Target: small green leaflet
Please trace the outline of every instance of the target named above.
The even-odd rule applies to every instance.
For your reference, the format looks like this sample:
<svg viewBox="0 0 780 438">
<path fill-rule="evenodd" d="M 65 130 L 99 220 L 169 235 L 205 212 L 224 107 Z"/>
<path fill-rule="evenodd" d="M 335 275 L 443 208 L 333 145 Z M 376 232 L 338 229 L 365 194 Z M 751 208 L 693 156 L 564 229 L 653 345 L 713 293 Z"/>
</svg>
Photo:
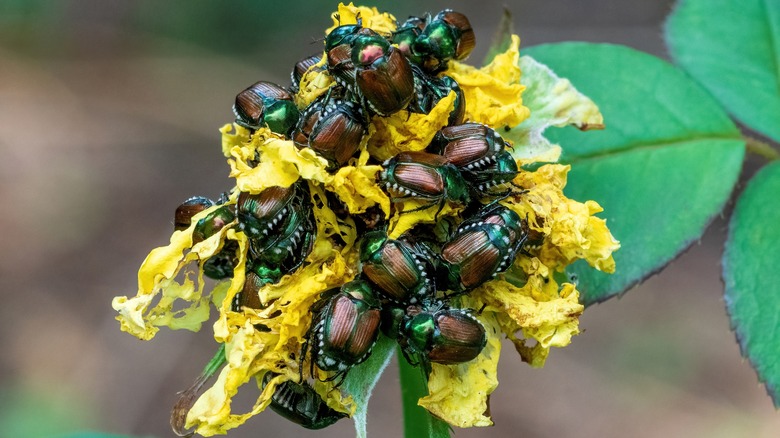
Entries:
<svg viewBox="0 0 780 438">
<path fill-rule="evenodd" d="M 751 181 L 738 200 L 730 222 L 729 235 L 723 260 L 723 278 L 725 285 L 725 298 L 734 331 L 744 356 L 748 358 L 756 370 L 759 378 L 766 385 L 767 391 L 773 399 L 776 407 L 780 407 L 780 342 L 780 272 L 777 268 L 777 263 L 780 258 L 780 185 L 780 162 L 776 161 L 762 169 Z"/>
</svg>

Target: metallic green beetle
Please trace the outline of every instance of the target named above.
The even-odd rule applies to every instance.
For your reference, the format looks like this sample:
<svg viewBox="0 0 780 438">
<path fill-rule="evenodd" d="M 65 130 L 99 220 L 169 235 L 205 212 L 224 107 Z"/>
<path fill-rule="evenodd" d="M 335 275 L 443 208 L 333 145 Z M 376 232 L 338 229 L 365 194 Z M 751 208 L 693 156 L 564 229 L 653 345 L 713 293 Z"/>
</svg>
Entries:
<svg viewBox="0 0 780 438">
<path fill-rule="evenodd" d="M 291 94 L 283 88 L 270 82 L 260 81 L 247 88 L 237 95 L 233 109 L 236 119 L 236 123 L 246 128 L 254 130 L 266 125 L 272 131 L 284 135 L 289 135 L 297 122 L 300 114 L 294 102 Z"/>
<path fill-rule="evenodd" d="M 402 317 L 399 327 L 397 339 L 405 357 L 411 364 L 415 365 L 421 362 L 429 373 L 429 362 L 444 364 L 457 364 L 470 361 L 477 357 L 482 351 L 486 344 L 486 332 L 484 327 L 472 314 L 470 310 L 449 308 L 444 302 L 431 302 L 424 306 L 411 306 L 407 308 Z"/>
<path fill-rule="evenodd" d="M 384 163 L 383 170 L 379 176 L 380 181 L 390 193 L 392 202 L 397 202 L 409 199 L 419 199 L 431 202 L 418 209 L 423 209 L 439 204 L 439 212 L 447 201 L 451 201 L 466 204 L 470 201 L 469 187 L 456 167 L 449 163 L 441 156 L 423 152 L 402 152 Z"/>
<path fill-rule="evenodd" d="M 435 269 L 429 261 L 433 258 L 424 252 L 422 248 L 404 239 L 395 240 L 389 239 L 386 232 L 377 230 L 369 232 L 361 239 L 360 250 L 360 256 L 362 275 L 374 285 L 383 298 L 397 304 L 416 304 L 435 295 L 435 285 L 432 280 L 435 274 Z"/>
<path fill-rule="evenodd" d="M 226 241 L 221 251 L 206 260 L 203 264 L 203 272 L 207 277 L 218 280 L 232 277 L 236 259 L 235 255 L 238 248 L 237 243 L 233 241 Z M 197 243 L 210 237 L 235 219 L 234 206 L 223 206 L 199 220 L 193 233 L 193 243 Z M 183 230 L 188 228 L 191 224 L 193 216 L 215 205 L 214 201 L 204 197 L 196 196 L 185 201 L 177 208 L 174 217 L 174 230 Z"/>
<path fill-rule="evenodd" d="M 347 414 L 336 411 L 329 407 L 316 391 L 307 383 L 298 383 L 291 381 L 285 381 L 276 387 L 269 406 L 273 411 L 287 419 L 308 429 L 321 429 L 331 425 L 343 418 L 347 417 Z M 274 375 L 268 372 L 262 381 L 264 387 Z"/>
<path fill-rule="evenodd" d="M 380 305 L 368 283 L 360 280 L 356 280 L 337 288 L 324 292 L 319 303 L 312 308 L 314 315 L 304 350 L 311 349 L 312 376 L 314 363 L 323 371 L 337 371 L 333 378 L 344 377 L 350 368 L 368 359 L 379 332 L 380 318 Z"/>
<path fill-rule="evenodd" d="M 412 100 L 414 96 L 414 79 L 412 70 L 408 60 L 384 38 L 378 35 L 359 35 L 352 44 L 352 64 L 354 65 L 355 89 L 358 99 L 375 113 L 384 116 L 390 115 L 406 107 Z"/>
<path fill-rule="evenodd" d="M 433 19 L 428 22 L 421 35 L 417 37 L 412 47 L 413 53 L 423 59 L 422 65 L 427 71 L 437 72 L 447 68 L 447 62 L 451 59 L 462 60 L 468 57 L 475 46 L 475 34 L 466 16 L 450 9 L 445 9 L 437 14 Z"/>
<path fill-rule="evenodd" d="M 492 203 L 482 209 L 471 218 L 461 223 L 451 238 L 444 244 L 438 257 L 437 284 L 441 290 L 447 290 L 457 294 L 476 288 L 505 270 L 513 263 L 517 253 L 528 238 L 527 222 L 519 217 L 515 212 L 497 203 Z"/>
</svg>

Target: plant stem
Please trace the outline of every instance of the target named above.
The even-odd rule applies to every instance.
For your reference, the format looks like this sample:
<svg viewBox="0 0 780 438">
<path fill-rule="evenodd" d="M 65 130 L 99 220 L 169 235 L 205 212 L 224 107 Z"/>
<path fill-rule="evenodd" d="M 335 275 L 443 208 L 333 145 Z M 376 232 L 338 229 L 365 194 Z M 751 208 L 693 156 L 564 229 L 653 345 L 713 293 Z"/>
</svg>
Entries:
<svg viewBox="0 0 780 438">
<path fill-rule="evenodd" d="M 746 143 L 746 148 L 748 152 L 765 158 L 770 161 L 772 161 L 780 159 L 780 153 L 776 150 L 769 144 L 752 137 L 742 136 Z"/>
<path fill-rule="evenodd" d="M 450 438 L 449 426 L 444 422 L 434 417 L 426 410 L 418 405 L 417 401 L 428 394 L 427 379 L 421 367 L 410 366 L 399 350 L 398 355 L 404 422 L 404 437 L 409 438 Z"/>
</svg>

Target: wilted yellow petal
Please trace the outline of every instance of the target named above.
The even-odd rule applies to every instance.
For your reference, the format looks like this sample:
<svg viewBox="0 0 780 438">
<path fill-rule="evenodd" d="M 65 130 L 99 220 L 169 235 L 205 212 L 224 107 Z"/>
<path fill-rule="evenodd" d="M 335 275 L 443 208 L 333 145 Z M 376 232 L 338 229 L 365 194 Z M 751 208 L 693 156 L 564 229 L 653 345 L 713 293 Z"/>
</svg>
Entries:
<svg viewBox="0 0 780 438">
<path fill-rule="evenodd" d="M 372 166 L 347 166 L 340 168 L 330 181 L 326 184 L 326 188 L 336 194 L 345 204 L 351 214 L 359 214 L 364 212 L 369 208 L 375 205 L 379 205 L 386 216 L 390 214 L 390 200 L 388 196 L 376 183 L 376 174 L 383 169 L 380 165 Z"/>
<path fill-rule="evenodd" d="M 562 347 L 569 344 L 572 336 L 579 333 L 578 319 L 584 308 L 578 301 L 578 294 L 572 285 L 564 284 L 560 290 L 554 279 L 539 274 L 550 272 L 546 268 L 542 268 L 538 261 L 520 261 L 528 277 L 526 284 L 520 288 L 506 281 L 499 279 L 488 282 L 471 293 L 472 297 L 486 304 L 487 310 L 496 311 L 502 330 L 517 344 L 523 345 L 526 340 L 532 340 L 537 344 L 532 356 L 523 358 L 533 366 L 542 366 L 551 347 Z M 523 339 L 518 340 L 516 336 L 518 331 L 522 331 Z"/>
<path fill-rule="evenodd" d="M 466 105 L 466 120 L 487 124 L 495 129 L 506 127 L 514 127 L 518 125 L 529 116 L 529 110 L 523 104 L 522 96 L 525 86 L 520 83 L 521 71 L 518 65 L 520 38 L 513 34 L 510 48 L 504 53 L 498 54 L 490 64 L 480 69 L 455 61 L 451 61 L 445 74 L 456 80 L 464 92 Z"/>
<path fill-rule="evenodd" d="M 381 161 L 391 158 L 400 152 L 424 150 L 431 142 L 436 133 L 448 124 L 448 119 L 454 107 L 455 93 L 451 91 L 446 97 L 441 99 L 428 114 L 421 114 L 413 113 L 403 110 L 387 117 L 374 117 L 369 128 L 369 134 L 368 149 L 372 157 Z"/>
<path fill-rule="evenodd" d="M 431 413 L 452 425 L 460 427 L 475 427 L 491 426 L 493 422 L 488 415 L 488 397 L 498 385 L 497 368 L 501 347 L 501 338 L 498 324 L 492 312 L 483 312 L 478 318 L 485 327 L 487 335 L 487 345 L 476 359 L 462 364 L 454 365 L 433 364 L 428 383 L 429 395 L 420 399 L 418 404 L 428 409 Z"/>
<path fill-rule="evenodd" d="M 373 7 L 355 6 L 351 1 L 347 6 L 340 2 L 337 12 L 332 13 L 333 26 L 326 30 L 326 35 L 339 26 L 357 24 L 359 19 L 363 26 L 371 29 L 384 36 L 389 36 L 396 28 L 396 20 L 394 16 L 388 13 L 380 13 L 377 8 Z"/>
<path fill-rule="evenodd" d="M 304 110 L 319 97 L 323 95 L 335 84 L 335 80 L 331 77 L 327 70 L 319 71 L 315 68 L 325 65 L 327 61 L 324 53 L 320 62 L 308 70 L 301 78 L 299 86 L 299 90 L 294 97 L 296 105 L 302 112 Z"/>
<path fill-rule="evenodd" d="M 509 197 L 503 203 L 523 217 L 528 217 L 531 229 L 543 233 L 545 238 L 539 251 L 539 258 L 545 265 L 560 271 L 577 259 L 585 259 L 590 265 L 606 272 L 613 272 L 615 268 L 612 253 L 620 248 L 619 242 L 611 235 L 604 220 L 593 216 L 603 210 L 595 201 L 578 202 L 568 198 L 563 193 L 570 165 L 543 165 L 534 172 L 521 172 L 513 182 L 528 191 L 522 195 Z"/>
<path fill-rule="evenodd" d="M 199 330 L 202 323 L 208 319 L 210 294 L 203 294 L 204 284 L 202 271 L 195 272 L 187 269 L 194 262 L 201 264 L 221 250 L 226 239 L 235 240 L 239 242 L 238 258 L 243 262 L 245 247 L 245 239 L 242 234 L 237 237 L 232 227 L 236 224 L 229 224 L 214 235 L 198 244 L 192 245 L 192 234 L 199 219 L 220 207 L 215 206 L 193 217 L 192 224 L 187 230 L 173 232 L 169 246 L 153 249 L 138 271 L 138 294 L 132 298 L 121 296 L 114 298 L 112 306 L 117 311 L 121 329 L 145 340 L 151 339 L 156 333 L 159 326 L 166 326 L 173 329 Z M 181 309 L 172 311 L 177 300 L 186 301 L 189 305 Z M 177 281 L 176 279 L 180 274 L 184 279 Z M 159 302 L 152 304 L 159 295 Z M 191 280 L 194 275 L 197 281 Z"/>
</svg>

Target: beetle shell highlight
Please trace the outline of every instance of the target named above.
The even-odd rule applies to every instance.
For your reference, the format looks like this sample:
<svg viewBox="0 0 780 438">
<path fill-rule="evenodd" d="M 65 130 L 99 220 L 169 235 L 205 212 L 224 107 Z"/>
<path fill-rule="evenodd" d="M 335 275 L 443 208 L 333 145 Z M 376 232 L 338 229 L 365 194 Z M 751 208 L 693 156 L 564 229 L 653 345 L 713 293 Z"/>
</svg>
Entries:
<svg viewBox="0 0 780 438">
<path fill-rule="evenodd" d="M 192 217 L 201 212 L 215 205 L 214 201 L 204 197 L 196 196 L 188 199 L 178 206 L 174 215 L 174 230 L 186 230 L 191 224 Z"/>
<path fill-rule="evenodd" d="M 470 290 L 479 286 L 505 270 L 513 263 L 517 253 L 528 237 L 527 224 L 513 211 L 499 204 L 492 204 L 483 209 L 472 218 L 462 223 L 448 242 L 443 245 L 439 260 L 437 283 L 443 289 L 458 293 Z"/>
<path fill-rule="evenodd" d="M 329 296 L 328 292 L 324 293 L 326 301 L 322 308 L 318 310 L 313 321 L 311 340 L 312 346 L 312 359 L 322 371 L 331 371 L 346 372 L 350 367 L 361 363 L 367 359 L 379 333 L 380 315 L 380 307 L 367 283 L 359 281 L 354 281 L 344 285 L 335 295 Z"/>
<path fill-rule="evenodd" d="M 477 357 L 485 347 L 487 341 L 485 327 L 467 310 L 443 308 L 435 311 L 421 310 L 412 311 L 408 310 L 401 327 L 402 345 L 406 354 L 412 353 L 421 354 L 426 361 L 443 364 L 455 364 L 467 362 Z"/>
<path fill-rule="evenodd" d="M 236 123 L 246 128 L 254 130 L 266 125 L 272 131 L 284 135 L 288 135 L 297 122 L 300 115 L 291 95 L 287 90 L 271 82 L 259 81 L 241 92 L 237 95 L 233 109 L 236 116 Z"/>
<path fill-rule="evenodd" d="M 355 66 L 355 84 L 360 98 L 364 99 L 370 109 L 380 115 L 385 116 L 390 115 L 406 107 L 414 97 L 414 80 L 411 66 L 403 54 L 392 46 L 381 36 L 360 36 L 355 41 L 352 52 L 352 60 Z"/>
<path fill-rule="evenodd" d="M 432 266 L 426 261 L 424 256 L 411 244 L 403 240 L 388 239 L 386 232 L 382 231 L 373 231 L 366 234 L 361 241 L 360 254 L 363 275 L 377 287 L 383 298 L 395 303 L 408 304 L 415 304 L 435 294 L 435 286 L 431 280 L 434 273 Z"/>
<path fill-rule="evenodd" d="M 468 203 L 470 199 L 466 183 L 459 171 L 440 156 L 423 152 L 402 152 L 383 164 L 384 169 L 380 174 L 380 179 L 390 193 L 394 201 L 410 198 L 415 198 L 443 203 L 448 200 L 464 203 Z"/>
<path fill-rule="evenodd" d="M 332 163 L 332 167 L 340 167 L 346 164 L 359 148 L 367 131 L 364 114 L 359 106 L 353 102 L 339 99 L 331 101 L 324 100 L 312 104 L 301 118 L 292 136 L 294 143 L 300 147 L 310 147 Z"/>
</svg>

